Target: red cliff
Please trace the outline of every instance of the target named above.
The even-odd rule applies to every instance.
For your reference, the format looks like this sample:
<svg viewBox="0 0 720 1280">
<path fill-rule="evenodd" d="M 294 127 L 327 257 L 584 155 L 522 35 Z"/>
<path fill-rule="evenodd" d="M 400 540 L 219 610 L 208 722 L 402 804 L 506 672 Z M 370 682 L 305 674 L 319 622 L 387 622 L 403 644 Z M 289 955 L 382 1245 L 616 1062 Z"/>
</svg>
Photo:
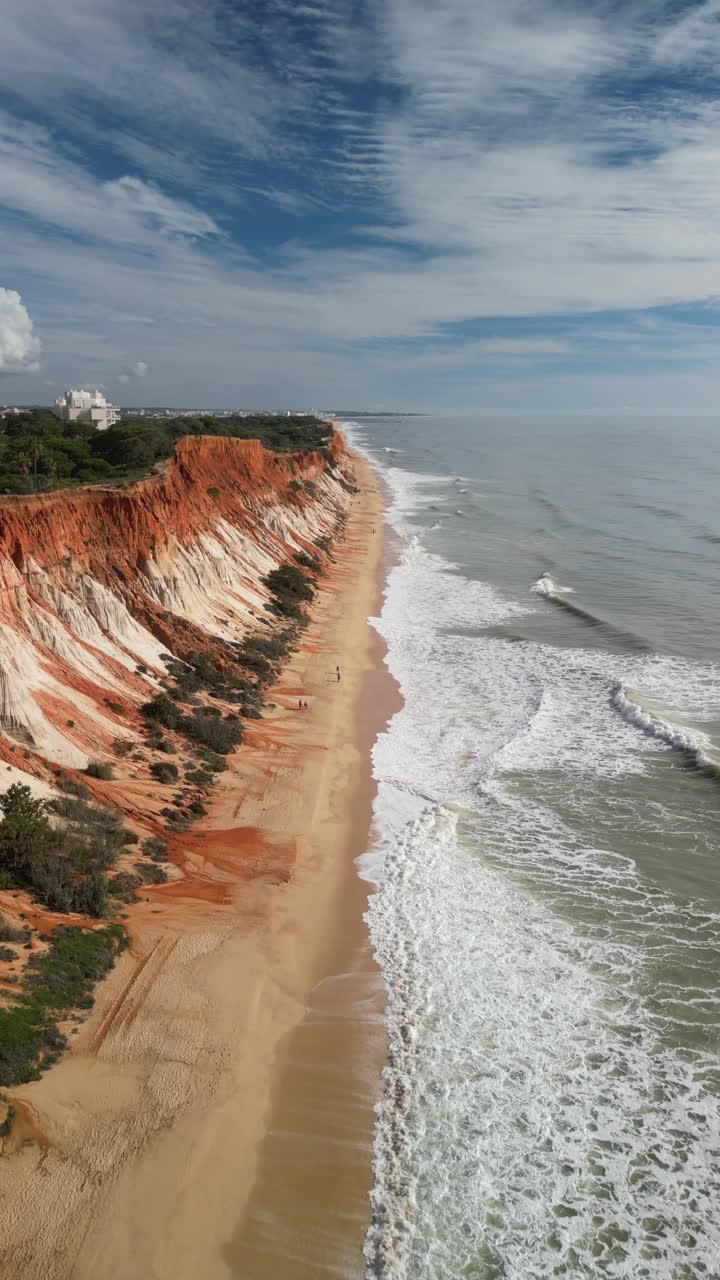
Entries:
<svg viewBox="0 0 720 1280">
<path fill-rule="evenodd" d="M 265 574 L 303 549 L 317 555 L 316 541 L 331 533 L 347 503 L 347 459 L 341 438 L 334 434 L 329 451 L 273 454 L 256 442 L 213 437 L 185 437 L 161 473 L 122 488 L 87 487 L 31 497 L 0 499 L 0 759 L 51 782 L 50 764 L 82 769 L 90 757 L 105 754 L 119 737 L 131 745 L 139 742 L 138 706 L 156 693 L 168 654 L 182 658 L 189 649 L 219 649 L 267 626 Z"/>
</svg>

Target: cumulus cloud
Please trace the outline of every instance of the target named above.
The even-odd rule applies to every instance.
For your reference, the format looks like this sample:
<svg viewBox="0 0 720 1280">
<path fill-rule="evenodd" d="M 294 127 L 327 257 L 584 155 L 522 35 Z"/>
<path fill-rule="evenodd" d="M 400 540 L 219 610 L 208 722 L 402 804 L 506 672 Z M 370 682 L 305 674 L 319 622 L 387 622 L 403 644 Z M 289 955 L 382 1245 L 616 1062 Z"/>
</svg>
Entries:
<svg viewBox="0 0 720 1280">
<path fill-rule="evenodd" d="M 145 361 L 137 361 L 129 368 L 119 373 L 117 381 L 124 384 L 134 380 L 146 378 L 149 366 Z"/>
<path fill-rule="evenodd" d="M 19 293 L 13 290 L 0 287 L 0 373 L 8 373 L 37 370 L 40 351 L 40 341 L 34 334 L 32 321 Z"/>
</svg>

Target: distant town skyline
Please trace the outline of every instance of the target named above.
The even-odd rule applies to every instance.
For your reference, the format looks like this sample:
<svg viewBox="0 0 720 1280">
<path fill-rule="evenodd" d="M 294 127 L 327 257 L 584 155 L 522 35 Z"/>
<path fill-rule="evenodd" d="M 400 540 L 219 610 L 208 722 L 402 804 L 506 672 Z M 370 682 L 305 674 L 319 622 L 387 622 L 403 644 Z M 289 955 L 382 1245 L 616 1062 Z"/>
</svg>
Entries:
<svg viewBox="0 0 720 1280">
<path fill-rule="evenodd" d="M 297 5 L 284 0 L 166 0 L 159 23 L 156 4 L 74 0 L 0 0 L 4 53 L 0 103 L 0 399 L 49 404 L 63 385 L 100 385 L 113 403 L 357 403 L 397 410 L 707 413 L 720 404 L 718 184 L 720 140 L 717 80 L 720 31 L 715 0 L 628 0 L 624 5 L 598 0 L 453 0 L 431 6 L 420 0 L 318 0 Z"/>
</svg>

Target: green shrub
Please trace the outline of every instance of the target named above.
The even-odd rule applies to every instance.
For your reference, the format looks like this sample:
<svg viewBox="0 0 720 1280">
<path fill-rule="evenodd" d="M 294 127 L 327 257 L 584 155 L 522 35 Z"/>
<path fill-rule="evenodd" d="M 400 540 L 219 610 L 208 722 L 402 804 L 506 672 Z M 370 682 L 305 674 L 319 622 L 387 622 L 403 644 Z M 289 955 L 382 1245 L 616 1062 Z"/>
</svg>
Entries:
<svg viewBox="0 0 720 1280">
<path fill-rule="evenodd" d="M 169 784 L 177 780 L 179 773 L 177 766 L 169 762 L 154 762 L 150 767 L 150 771 L 154 778 L 163 784 Z"/>
<path fill-rule="evenodd" d="M 116 714 L 124 714 L 124 707 L 120 704 L 112 700 L 105 698 L 105 704 L 109 710 Z"/>
<path fill-rule="evenodd" d="M 322 567 L 318 558 L 306 552 L 300 552 L 293 557 L 298 565 L 314 574 L 319 575 Z"/>
<path fill-rule="evenodd" d="M 87 800 L 91 799 L 91 793 L 85 785 L 70 778 L 67 775 L 59 774 L 56 780 L 57 787 L 62 791 L 67 793 Z"/>
<path fill-rule="evenodd" d="M 220 497 L 220 490 L 215 486 L 210 486 L 207 490 L 207 494 L 216 500 Z"/>
<path fill-rule="evenodd" d="M 80 914 L 101 917 L 106 914 L 109 894 L 107 877 L 99 871 L 93 871 L 76 885 L 72 897 L 72 910 Z"/>
<path fill-rule="evenodd" d="M 215 708 L 197 708 L 191 717 L 185 719 L 183 727 L 188 736 L 208 748 L 211 752 L 221 755 L 234 751 L 241 744 L 243 733 L 242 723 L 238 719 L 230 720 L 227 716 L 223 718 L 217 716 Z"/>
<path fill-rule="evenodd" d="M 199 769 L 190 769 L 185 771 L 185 781 L 201 788 L 207 788 L 211 786 L 214 780 L 213 774 L 205 770 Z"/>
<path fill-rule="evenodd" d="M 274 674 L 274 668 L 272 663 L 266 656 L 259 652 L 252 649 L 246 649 L 239 654 L 240 659 L 246 667 L 256 673 L 259 679 L 266 681 Z"/>
<path fill-rule="evenodd" d="M 106 910 L 107 888 L 104 872 L 113 864 L 124 841 L 120 812 L 86 802 L 74 794 L 63 794 L 45 802 L 34 799 L 28 787 L 15 784 L 0 796 L 0 808 L 4 815 L 0 825 L 0 869 L 14 885 L 27 887 L 53 910 L 102 915 Z M 47 809 L 63 821 L 53 827 L 48 820 Z"/>
<path fill-rule="evenodd" d="M 269 636 L 247 636 L 238 647 L 238 658 L 247 667 L 256 672 L 260 680 L 266 680 L 273 675 L 277 664 L 287 657 L 293 636 L 292 628 Z"/>
<path fill-rule="evenodd" d="M 111 762 L 96 760 L 91 760 L 85 768 L 85 772 L 87 775 L 100 780 L 108 781 L 113 779 L 113 768 Z"/>
<path fill-rule="evenodd" d="M 225 772 L 228 767 L 227 761 L 224 756 L 211 751 L 197 751 L 196 756 L 206 768 L 214 773 Z"/>
<path fill-rule="evenodd" d="M 164 861 L 167 857 L 167 843 L 163 838 L 156 836 L 151 836 L 142 841 L 141 847 L 145 855 L 157 861 Z"/>
<path fill-rule="evenodd" d="M 308 601 L 312 600 L 314 592 L 305 575 L 300 568 L 289 563 L 285 563 L 268 573 L 263 580 L 273 594 L 286 594 L 303 601 Z"/>
<path fill-rule="evenodd" d="M 135 871 L 143 883 L 150 884 L 159 884 L 166 883 L 168 879 L 167 871 L 153 861 L 151 862 L 139 863 L 135 864 Z"/>
<path fill-rule="evenodd" d="M 148 721 L 163 725 L 170 729 L 178 729 L 183 721 L 183 713 L 174 700 L 166 693 L 162 693 L 140 707 L 141 713 Z"/>
<path fill-rule="evenodd" d="M 112 747 L 114 754 L 122 759 L 129 754 L 133 745 L 131 741 L 123 738 L 118 737 L 113 740 Z"/>
<path fill-rule="evenodd" d="M 136 890 L 141 882 L 140 878 L 132 875 L 126 872 L 121 872 L 109 878 L 108 883 L 108 891 L 114 897 L 124 902 L 131 903 L 137 900 Z"/>
<path fill-rule="evenodd" d="M 92 1006 L 92 986 L 112 968 L 118 954 L 126 944 L 123 926 L 112 925 L 95 931 L 74 927 L 57 929 L 45 955 L 30 957 L 26 972 L 26 990 L 8 1007 L 0 1008 L 0 1087 L 11 1087 L 35 1079 L 61 1055 L 66 1043 L 56 1024 L 73 1009 L 86 1009 Z"/>
<path fill-rule="evenodd" d="M 43 802 L 33 797 L 29 787 L 16 783 L 10 786 L 0 797 L 0 808 L 4 816 L 0 826 L 0 863 L 8 872 L 22 876 L 23 872 L 37 850 L 43 849 L 52 840 L 52 833 Z"/>
<path fill-rule="evenodd" d="M 0 945 L 0 962 L 9 962 L 15 960 L 17 957 L 17 953 L 11 948 L 4 945 Z"/>
<path fill-rule="evenodd" d="M 5 916 L 0 913 L 0 942 L 13 942 L 22 943 L 28 940 L 30 935 L 30 931 L 28 927 L 20 928 L 11 925 Z"/>
<path fill-rule="evenodd" d="M 288 488 L 293 492 L 300 492 L 302 489 L 302 485 L 296 480 L 294 479 L 289 482 Z"/>
<path fill-rule="evenodd" d="M 167 826 L 169 830 L 175 833 L 185 832 L 190 829 L 190 821 L 183 815 L 170 811 L 167 820 Z"/>
<path fill-rule="evenodd" d="M 192 814 L 196 817 L 205 816 L 208 812 L 208 810 L 202 802 L 198 801 L 193 801 L 189 807 Z"/>
</svg>

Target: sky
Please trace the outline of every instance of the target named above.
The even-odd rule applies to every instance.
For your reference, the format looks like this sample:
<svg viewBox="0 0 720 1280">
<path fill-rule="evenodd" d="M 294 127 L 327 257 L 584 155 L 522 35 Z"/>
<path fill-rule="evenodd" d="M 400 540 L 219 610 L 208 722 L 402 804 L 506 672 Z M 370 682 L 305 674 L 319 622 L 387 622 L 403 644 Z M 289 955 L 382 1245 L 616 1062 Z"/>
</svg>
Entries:
<svg viewBox="0 0 720 1280">
<path fill-rule="evenodd" d="M 716 413 L 720 405 L 720 0 L 163 0 L 0 0 L 0 402 L 47 403 L 68 385 L 99 385 L 119 404 L 523 412 Z"/>
</svg>

